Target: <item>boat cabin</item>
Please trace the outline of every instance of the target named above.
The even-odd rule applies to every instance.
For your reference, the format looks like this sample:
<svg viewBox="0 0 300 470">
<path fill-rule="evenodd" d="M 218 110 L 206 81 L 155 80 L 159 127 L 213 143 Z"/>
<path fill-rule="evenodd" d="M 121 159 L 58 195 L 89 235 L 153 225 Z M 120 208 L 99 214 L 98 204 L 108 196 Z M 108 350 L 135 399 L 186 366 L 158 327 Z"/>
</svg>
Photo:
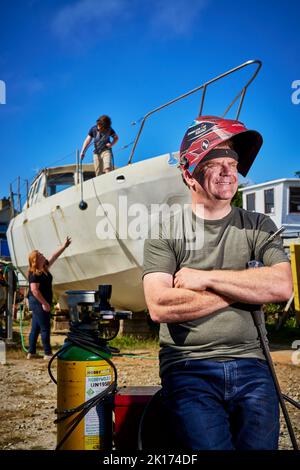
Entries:
<svg viewBox="0 0 300 470">
<path fill-rule="evenodd" d="M 45 198 L 58 193 L 70 187 L 80 183 L 80 172 L 78 167 L 75 163 L 71 165 L 67 165 L 41 170 L 39 174 L 34 179 L 30 187 L 27 201 L 24 207 L 29 207 Z M 83 182 L 95 177 L 94 164 L 82 164 L 83 174 Z"/>
</svg>

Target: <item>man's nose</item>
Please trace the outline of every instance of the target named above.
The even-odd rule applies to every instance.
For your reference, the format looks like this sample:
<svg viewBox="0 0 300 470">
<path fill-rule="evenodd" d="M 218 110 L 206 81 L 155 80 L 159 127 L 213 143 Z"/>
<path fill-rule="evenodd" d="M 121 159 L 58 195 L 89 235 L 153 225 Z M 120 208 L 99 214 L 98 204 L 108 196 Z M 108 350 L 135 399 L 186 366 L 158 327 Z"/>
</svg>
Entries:
<svg viewBox="0 0 300 470">
<path fill-rule="evenodd" d="M 232 174 L 234 170 L 233 169 L 230 163 L 225 162 L 221 164 L 221 174 L 224 175 Z"/>
</svg>

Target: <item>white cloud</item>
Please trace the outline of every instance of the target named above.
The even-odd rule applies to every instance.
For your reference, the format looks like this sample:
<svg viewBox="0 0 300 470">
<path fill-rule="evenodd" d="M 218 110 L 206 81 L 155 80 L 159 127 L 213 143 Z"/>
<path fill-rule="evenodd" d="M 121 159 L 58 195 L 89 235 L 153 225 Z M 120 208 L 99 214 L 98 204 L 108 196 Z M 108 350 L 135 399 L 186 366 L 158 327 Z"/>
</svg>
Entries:
<svg viewBox="0 0 300 470">
<path fill-rule="evenodd" d="M 153 5 L 151 20 L 152 29 L 158 33 L 164 33 L 163 36 L 185 35 L 192 31 L 195 25 L 195 23 L 199 21 L 199 16 L 202 11 L 208 4 L 208 0 L 156 0 Z"/>
<path fill-rule="evenodd" d="M 180 36 L 188 34 L 199 20 L 199 16 L 210 0 L 78 0 L 62 7 L 57 12 L 53 19 L 51 26 L 53 32 L 62 42 L 65 46 L 74 47 L 87 47 L 105 37 L 109 38 L 118 28 L 128 22 L 127 27 L 134 26 L 127 21 L 130 20 L 136 21 L 141 25 L 145 25 L 144 32 L 150 29 L 153 34 L 166 37 Z"/>
<path fill-rule="evenodd" d="M 79 0 L 63 7 L 58 11 L 52 22 L 52 30 L 59 39 L 70 41 L 71 45 L 77 44 L 78 46 L 87 40 L 95 40 L 99 39 L 99 35 L 104 36 L 113 28 L 115 20 L 120 17 L 126 18 L 128 15 L 128 0 Z"/>
<path fill-rule="evenodd" d="M 45 80 L 42 80 L 38 77 L 34 76 L 32 77 L 24 76 L 21 78 L 17 76 L 13 76 L 10 81 L 12 85 L 12 88 L 17 92 L 21 92 L 23 95 L 30 96 L 37 94 L 43 91 L 47 88 L 47 84 Z"/>
<path fill-rule="evenodd" d="M 44 82 L 38 78 L 34 77 L 26 80 L 23 85 L 25 90 L 30 94 L 34 94 L 43 91 L 46 87 L 46 86 L 45 82 Z"/>
</svg>

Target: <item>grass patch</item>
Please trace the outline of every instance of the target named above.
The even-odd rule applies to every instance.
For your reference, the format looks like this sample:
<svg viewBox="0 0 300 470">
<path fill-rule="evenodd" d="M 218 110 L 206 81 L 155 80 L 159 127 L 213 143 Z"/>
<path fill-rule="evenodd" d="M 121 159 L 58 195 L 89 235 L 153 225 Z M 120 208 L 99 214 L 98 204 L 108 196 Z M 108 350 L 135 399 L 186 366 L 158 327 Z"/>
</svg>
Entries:
<svg viewBox="0 0 300 470">
<path fill-rule="evenodd" d="M 121 350 L 148 349 L 158 349 L 158 338 L 142 338 L 137 336 L 129 335 L 123 336 L 117 336 L 116 338 L 109 342 L 110 346 L 118 348 Z"/>
<path fill-rule="evenodd" d="M 133 335 L 126 335 L 122 336 L 118 336 L 113 340 L 108 342 L 108 345 L 117 348 L 121 351 L 127 350 L 128 351 L 144 349 L 156 351 L 159 349 L 158 338 L 154 337 L 145 338 Z M 22 349 L 21 341 L 19 332 L 15 332 L 13 337 L 14 343 L 7 346 L 7 359 L 26 359 L 26 353 Z M 51 341 L 53 353 L 60 349 L 66 337 L 62 336 L 59 342 L 57 339 L 57 335 L 51 335 Z M 40 337 L 37 343 L 37 348 L 36 352 L 40 355 L 42 359 L 44 353 Z M 29 337 L 25 336 L 25 344 L 28 349 L 28 338 Z"/>
<path fill-rule="evenodd" d="M 284 325 L 277 329 L 278 322 L 280 317 L 283 313 L 286 303 L 285 301 L 281 303 L 270 303 L 263 306 L 264 313 L 266 322 L 266 326 L 268 333 L 268 338 L 270 342 L 276 344 L 281 344 L 290 347 L 295 340 L 300 340 L 300 329 L 297 325 L 296 318 L 294 312 L 290 312 L 288 317 L 285 322 Z"/>
</svg>

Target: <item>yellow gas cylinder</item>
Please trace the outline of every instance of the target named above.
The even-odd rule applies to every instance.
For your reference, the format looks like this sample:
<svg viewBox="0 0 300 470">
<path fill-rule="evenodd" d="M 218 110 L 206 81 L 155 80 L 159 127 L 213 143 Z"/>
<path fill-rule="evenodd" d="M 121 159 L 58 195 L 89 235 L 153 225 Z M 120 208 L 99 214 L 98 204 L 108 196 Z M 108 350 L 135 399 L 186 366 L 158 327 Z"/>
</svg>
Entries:
<svg viewBox="0 0 300 470">
<path fill-rule="evenodd" d="M 67 410 L 73 409 L 104 391 L 113 381 L 114 377 L 113 369 L 109 363 L 104 359 L 100 358 L 97 353 L 94 354 L 80 347 L 73 345 L 66 349 L 65 348 L 58 354 L 57 369 L 57 401 L 58 419 Z M 90 410 L 66 440 L 60 448 L 62 450 L 107 450 L 111 449 L 112 435 L 112 405 L 111 400 L 106 400 Z M 57 443 L 59 444 L 71 427 L 70 422 L 81 412 L 76 413 L 57 424 Z M 110 358 L 109 353 L 100 351 L 102 357 Z"/>
</svg>

